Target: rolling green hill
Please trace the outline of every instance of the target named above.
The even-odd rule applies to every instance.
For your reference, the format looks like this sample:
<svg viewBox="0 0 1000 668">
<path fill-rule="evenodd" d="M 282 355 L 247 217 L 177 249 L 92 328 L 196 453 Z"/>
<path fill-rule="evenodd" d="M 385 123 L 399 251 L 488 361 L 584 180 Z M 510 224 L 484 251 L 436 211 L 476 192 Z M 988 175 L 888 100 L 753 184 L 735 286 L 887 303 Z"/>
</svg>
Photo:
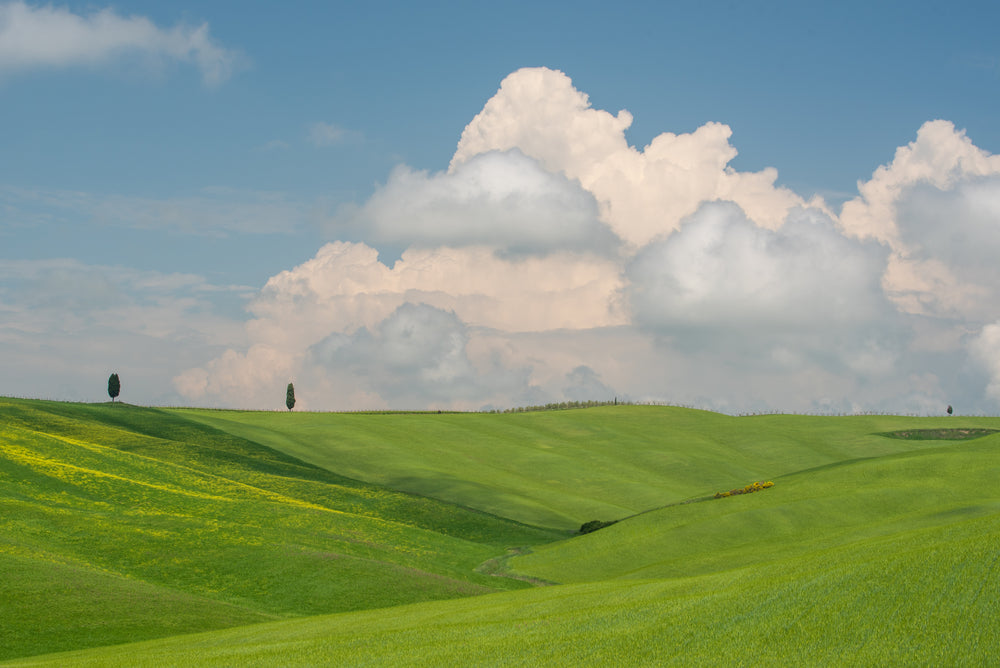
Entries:
<svg viewBox="0 0 1000 668">
<path fill-rule="evenodd" d="M 890 416 L 834 417 L 776 416 L 734 417 L 692 409 L 643 406 L 612 406 L 580 410 L 501 414 L 350 414 L 180 410 L 177 414 L 282 451 L 302 460 L 357 479 L 448 500 L 535 525 L 574 529 L 590 519 L 618 519 L 721 489 L 855 458 L 878 456 L 933 446 L 937 441 L 890 439 L 879 434 L 920 425 L 954 427 L 956 418 L 910 418 Z M 964 426 L 1000 425 L 1000 419 L 962 418 Z"/>
<path fill-rule="evenodd" d="M 2 399 L 0 403 L 0 573 L 0 658 L 236 625 L 284 617 L 369 608 L 476 594 L 528 585 L 475 572 L 476 566 L 510 546 L 553 540 L 558 534 L 430 499 L 388 490 L 345 478 L 254 443 L 224 434 L 164 411 L 121 405 L 87 405 Z"/>
<path fill-rule="evenodd" d="M 695 576 L 774 562 L 799 561 L 835 550 L 869 549 L 874 544 L 910 541 L 911 537 L 968 520 L 1000 517 L 1000 494 L 995 488 L 1000 478 L 1000 435 L 975 441 L 874 458 L 856 459 L 773 478 L 775 486 L 752 494 L 672 506 L 647 512 L 593 533 L 536 548 L 532 554 L 511 558 L 511 568 L 526 575 L 567 583 L 593 582 L 619 578 L 640 579 Z"/>
<path fill-rule="evenodd" d="M 0 568 L 19 575 L 0 583 L 1 648 L 21 639 L 9 658 L 62 649 L 95 649 L 15 660 L 10 665 L 642 665 L 709 665 L 779 661 L 794 665 L 996 665 L 1000 658 L 994 638 L 1000 625 L 1000 433 L 1000 418 L 728 416 L 674 408 L 624 407 L 507 415 L 435 414 L 345 415 L 149 409 L 0 400 L 0 511 Z M 526 589 L 523 582 L 479 574 L 475 567 L 515 546 L 530 547 L 500 561 L 512 573 L 563 585 Z M 757 480 L 774 480 L 774 488 L 715 500 L 711 495 Z M 592 534 L 569 537 L 567 529 L 593 518 L 621 520 Z"/>
</svg>

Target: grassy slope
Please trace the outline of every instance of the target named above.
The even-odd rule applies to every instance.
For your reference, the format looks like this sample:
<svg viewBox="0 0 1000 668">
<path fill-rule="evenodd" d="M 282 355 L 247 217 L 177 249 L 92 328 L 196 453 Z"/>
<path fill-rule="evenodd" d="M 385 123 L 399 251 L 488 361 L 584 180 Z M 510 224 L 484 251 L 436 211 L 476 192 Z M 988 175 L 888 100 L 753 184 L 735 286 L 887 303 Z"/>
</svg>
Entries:
<svg viewBox="0 0 1000 668">
<path fill-rule="evenodd" d="M 536 553 L 511 560 L 517 571 L 577 584 L 265 624 L 26 661 L 24 665 L 117 665 L 362 664 L 450 665 L 489 663 L 574 665 L 616 662 L 655 665 L 711 665 L 778 660 L 799 665 L 996 664 L 1000 659 L 993 639 L 1000 615 L 997 554 L 1000 550 L 999 435 L 962 443 L 892 440 L 873 433 L 945 425 L 998 427 L 996 419 L 812 418 L 777 416 L 737 419 L 690 411 L 632 408 L 509 416 L 416 416 L 406 431 L 404 416 L 310 416 L 322 457 L 356 467 L 374 455 L 354 452 L 364 438 L 337 438 L 323 431 L 349 432 L 339 418 L 351 418 L 357 431 L 398 432 L 396 444 L 368 435 L 379 456 L 400 455 L 432 481 L 439 466 L 485 493 L 491 490 L 494 454 L 453 467 L 446 452 L 467 453 L 474 432 L 512 459 L 526 502 L 516 495 L 490 495 L 489 504 L 571 518 L 603 493 L 616 496 L 614 507 L 627 507 L 656 484 L 631 485 L 586 470 L 606 463 L 642 473 L 640 463 L 673 462 L 659 468 L 665 490 L 656 502 L 707 494 L 762 478 L 774 479 L 776 487 L 753 495 L 674 506 L 644 513 L 590 535 L 534 549 Z M 580 475 L 579 488 L 562 512 L 546 495 L 545 454 L 561 446 L 566 479 Z M 260 433 L 279 433 L 272 422 L 289 416 L 214 413 L 213 423 L 244 434 L 236 415 Z M 284 450 L 309 447 L 305 431 L 295 421 L 285 436 Z M 442 487 L 446 495 L 461 500 L 465 487 Z M 517 447 L 532 461 L 516 467 Z M 641 431 L 652 426 L 658 430 L 655 438 Z M 370 480 L 392 474 L 369 472 Z"/>
<path fill-rule="evenodd" d="M 28 660 L 13 665 L 61 666 L 262 665 L 302 666 L 319 665 L 560 665 L 650 665 L 707 666 L 772 662 L 801 666 L 854 665 L 997 665 L 1000 655 L 994 636 L 1000 612 L 997 550 L 1000 522 L 995 514 L 821 552 L 810 558 L 794 558 L 700 576 L 646 580 L 622 580 L 570 585 L 267 624 Z"/>
<path fill-rule="evenodd" d="M 876 433 L 915 426 L 953 426 L 959 419 L 968 426 L 998 426 L 996 419 L 867 417 L 824 418 L 789 416 L 738 418 L 703 411 L 664 407 L 617 406 L 580 410 L 508 414 L 392 414 L 382 415 L 181 410 L 179 414 L 280 450 L 303 460 L 358 479 L 444 499 L 536 525 L 576 529 L 585 521 L 617 519 L 712 491 L 848 459 L 909 451 L 934 443 L 882 438 Z"/>
<path fill-rule="evenodd" d="M 1000 490 L 995 489 L 1000 476 L 1000 435 L 969 442 L 942 445 L 918 451 L 844 462 L 774 478 L 775 486 L 752 494 L 673 506 L 646 513 L 591 534 L 536 548 L 532 554 L 512 558 L 509 563 L 516 572 L 560 582 L 575 583 L 624 578 L 684 577 L 791 559 L 812 559 L 828 550 L 872 545 L 887 537 L 897 538 L 975 518 L 1000 518 Z"/>
<path fill-rule="evenodd" d="M 344 478 L 279 453 L 161 411 L 121 405 L 81 405 L 0 399 L 0 572 L 0 658 L 243 624 L 287 616 L 352 610 L 483 593 L 525 584 L 478 574 L 473 569 L 508 546 L 552 540 L 555 534 L 429 499 L 399 493 Z"/>
</svg>

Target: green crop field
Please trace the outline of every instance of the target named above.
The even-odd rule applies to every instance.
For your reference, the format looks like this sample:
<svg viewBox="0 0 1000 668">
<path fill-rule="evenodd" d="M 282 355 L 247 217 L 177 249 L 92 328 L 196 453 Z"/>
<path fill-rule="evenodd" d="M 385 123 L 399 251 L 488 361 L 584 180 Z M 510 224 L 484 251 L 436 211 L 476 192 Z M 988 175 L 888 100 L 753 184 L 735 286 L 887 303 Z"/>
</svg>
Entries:
<svg viewBox="0 0 1000 668">
<path fill-rule="evenodd" d="M 310 414 L 164 409 L 0 399 L 0 657 L 12 665 L 714 665 L 778 660 L 791 665 L 1000 665 L 1000 613 L 1000 418 L 729 416 L 677 408 L 625 406 L 515 414 Z M 713 495 L 759 481 L 773 481 L 774 487 L 718 499 Z M 586 536 L 573 531 L 588 520 L 619 520 Z"/>
</svg>

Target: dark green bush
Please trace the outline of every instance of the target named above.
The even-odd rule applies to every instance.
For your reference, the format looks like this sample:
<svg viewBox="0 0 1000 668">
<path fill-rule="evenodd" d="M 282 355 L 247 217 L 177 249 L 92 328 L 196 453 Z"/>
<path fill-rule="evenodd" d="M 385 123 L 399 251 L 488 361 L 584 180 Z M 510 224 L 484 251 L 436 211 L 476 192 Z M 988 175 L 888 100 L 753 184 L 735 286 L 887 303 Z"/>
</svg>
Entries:
<svg viewBox="0 0 1000 668">
<path fill-rule="evenodd" d="M 579 534 L 585 534 L 593 532 L 616 523 L 616 521 L 607 521 L 594 520 L 584 523 L 579 530 Z"/>
</svg>

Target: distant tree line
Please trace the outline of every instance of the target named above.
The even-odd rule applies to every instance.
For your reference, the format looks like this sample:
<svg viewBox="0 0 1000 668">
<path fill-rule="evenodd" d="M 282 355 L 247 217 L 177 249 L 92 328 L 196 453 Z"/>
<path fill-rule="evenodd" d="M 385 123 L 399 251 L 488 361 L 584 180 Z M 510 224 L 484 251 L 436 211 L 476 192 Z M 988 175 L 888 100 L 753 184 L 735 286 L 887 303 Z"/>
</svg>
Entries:
<svg viewBox="0 0 1000 668">
<path fill-rule="evenodd" d="M 609 401 L 586 400 L 588 401 L 567 401 L 563 402 L 503 409 L 496 409 L 485 412 L 494 413 L 516 413 L 575 409 L 602 406 L 627 405 L 634 405 L 629 401 L 624 401 L 616 398 Z"/>
</svg>

